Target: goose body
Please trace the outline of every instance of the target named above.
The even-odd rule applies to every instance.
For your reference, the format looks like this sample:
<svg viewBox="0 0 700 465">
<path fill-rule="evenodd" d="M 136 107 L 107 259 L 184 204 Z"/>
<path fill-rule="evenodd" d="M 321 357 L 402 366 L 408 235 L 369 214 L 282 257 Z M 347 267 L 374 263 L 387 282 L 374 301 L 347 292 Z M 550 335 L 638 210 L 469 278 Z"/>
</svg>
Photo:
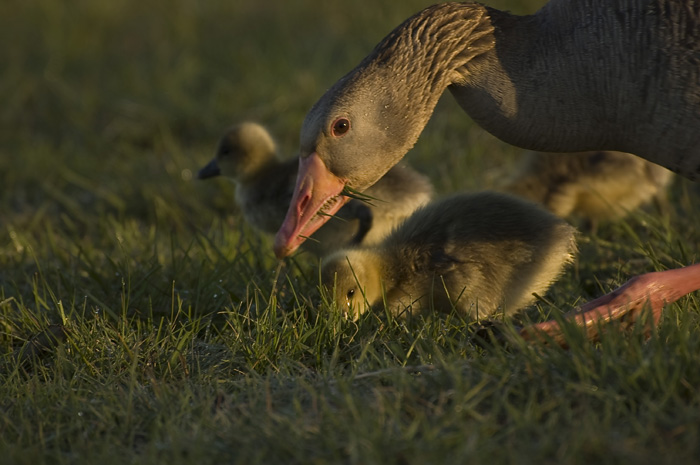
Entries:
<svg viewBox="0 0 700 465">
<path fill-rule="evenodd" d="M 338 251 L 324 259 L 321 273 L 322 285 L 335 290 L 336 303 L 346 307 L 349 316 L 356 317 L 364 310 L 365 298 L 370 307 L 382 306 L 385 302 L 390 312 L 401 316 L 409 307 L 414 313 L 431 309 L 448 312 L 454 308 L 462 314 L 474 317 L 490 315 L 498 311 L 512 312 L 532 303 L 535 298 L 532 293 L 543 294 L 573 258 L 575 251 L 575 229 L 564 221 L 535 204 L 509 195 L 492 192 L 458 194 L 430 204 L 418 210 L 378 245 L 351 248 Z"/>
<path fill-rule="evenodd" d="M 700 0 L 552 0 L 534 15 L 517 16 L 474 3 L 444 3 L 429 7 L 405 21 L 380 42 L 364 60 L 328 90 L 308 113 L 300 133 L 300 168 L 292 204 L 275 240 L 276 255 L 287 256 L 324 221 L 315 214 L 321 208 L 333 213 L 346 200 L 340 195 L 346 185 L 362 191 L 374 183 L 415 144 L 441 95 L 447 88 L 470 116 L 486 130 L 505 141 L 530 150 L 561 152 L 612 150 L 633 153 L 694 180 L 700 178 Z"/>
<path fill-rule="evenodd" d="M 612 220 L 620 218 L 644 204 L 653 200 L 663 203 L 665 199 L 666 189 L 672 178 L 672 174 L 669 170 L 628 153 L 609 151 L 567 154 L 530 152 L 522 159 L 522 163 L 511 176 L 502 183 L 500 189 L 540 204 L 558 216 L 565 218 L 576 216 L 584 219 L 593 225 L 602 220 Z"/>
<path fill-rule="evenodd" d="M 198 173 L 199 178 L 203 179 L 222 174 L 236 183 L 235 199 L 247 222 L 260 231 L 273 234 L 279 229 L 292 196 L 298 167 L 298 159 L 280 160 L 275 142 L 267 130 L 257 123 L 244 122 L 229 129 L 221 139 L 214 159 Z M 353 244 L 370 244 L 378 242 L 395 226 L 416 209 L 429 201 L 434 191 L 428 178 L 401 164 L 395 166 L 373 186 L 365 194 L 375 199 L 370 204 L 357 200 L 350 201 L 304 245 L 306 250 L 322 256 L 340 247 Z"/>
</svg>

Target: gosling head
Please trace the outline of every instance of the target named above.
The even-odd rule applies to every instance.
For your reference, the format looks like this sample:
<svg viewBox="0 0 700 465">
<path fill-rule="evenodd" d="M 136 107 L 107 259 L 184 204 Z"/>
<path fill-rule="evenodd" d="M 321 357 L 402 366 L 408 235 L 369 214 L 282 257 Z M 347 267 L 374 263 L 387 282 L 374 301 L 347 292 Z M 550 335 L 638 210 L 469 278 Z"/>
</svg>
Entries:
<svg viewBox="0 0 700 465">
<path fill-rule="evenodd" d="M 322 286 L 333 296 L 334 300 L 344 315 L 351 319 L 355 320 L 370 307 L 380 302 L 382 298 L 381 275 L 381 265 L 376 255 L 366 250 L 341 250 L 325 258 L 322 264 L 321 273 Z"/>
<path fill-rule="evenodd" d="M 214 159 L 198 172 L 198 179 L 204 179 L 221 175 L 232 178 L 236 181 L 244 181 L 254 176 L 266 164 L 275 157 L 276 146 L 268 131 L 260 125 L 252 122 L 245 122 L 232 127 L 224 134 L 220 140 Z"/>
</svg>

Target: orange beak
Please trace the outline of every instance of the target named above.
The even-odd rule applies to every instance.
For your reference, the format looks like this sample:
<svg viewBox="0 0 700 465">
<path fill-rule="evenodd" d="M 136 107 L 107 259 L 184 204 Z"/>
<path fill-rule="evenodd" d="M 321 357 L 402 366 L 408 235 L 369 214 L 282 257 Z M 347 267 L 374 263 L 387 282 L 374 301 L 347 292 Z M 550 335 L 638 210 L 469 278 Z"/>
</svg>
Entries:
<svg viewBox="0 0 700 465">
<path fill-rule="evenodd" d="M 277 257 L 281 259 L 291 254 L 312 234 L 319 228 L 348 201 L 348 197 L 340 195 L 345 186 L 345 182 L 330 172 L 316 152 L 305 158 L 300 158 L 298 175 L 292 200 L 284 221 L 275 237 L 274 246 L 274 251 Z"/>
</svg>

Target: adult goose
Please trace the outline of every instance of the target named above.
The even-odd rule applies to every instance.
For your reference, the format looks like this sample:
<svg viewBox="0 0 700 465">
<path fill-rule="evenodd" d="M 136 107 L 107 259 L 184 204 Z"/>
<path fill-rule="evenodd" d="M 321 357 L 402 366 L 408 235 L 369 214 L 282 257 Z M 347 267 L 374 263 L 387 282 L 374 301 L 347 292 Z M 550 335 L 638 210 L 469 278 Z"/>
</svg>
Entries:
<svg viewBox="0 0 700 465">
<path fill-rule="evenodd" d="M 300 166 L 292 202 L 274 243 L 277 256 L 287 256 L 323 223 L 327 214 L 335 212 L 347 200 L 342 194 L 347 186 L 361 191 L 372 185 L 414 145 L 445 88 L 449 90 L 466 112 L 483 128 L 506 142 L 532 150 L 555 152 L 614 150 L 636 154 L 691 179 L 700 179 L 700 0 L 552 0 L 532 16 L 516 16 L 476 3 L 443 3 L 426 8 L 395 28 L 364 60 L 328 90 L 306 115 L 300 134 Z M 630 301 L 643 300 L 653 291 L 663 304 L 700 287 L 700 263 L 673 272 L 674 279 L 658 288 L 659 274 L 637 282 L 637 286 L 625 287 L 617 303 L 624 306 Z M 644 282 L 654 289 L 639 287 Z"/>
<path fill-rule="evenodd" d="M 556 215 L 565 218 L 574 216 L 585 220 L 594 230 L 598 222 L 619 219 L 646 203 L 654 200 L 660 210 L 666 201 L 666 191 L 673 175 L 669 170 L 628 153 L 611 151 L 598 151 L 568 154 L 532 152 L 527 153 L 515 171 L 500 184 L 499 190 L 511 193 L 541 204 Z"/>
<path fill-rule="evenodd" d="M 449 312 L 453 309 L 466 316 L 483 317 L 499 312 L 512 313 L 534 302 L 535 294 L 544 294 L 576 252 L 575 229 L 562 219 L 533 203 L 507 194 L 492 192 L 481 192 L 468 194 L 458 194 L 429 204 L 418 210 L 379 244 L 340 250 L 322 260 L 321 283 L 329 290 L 334 290 L 335 301 L 341 305 L 341 311 L 355 319 L 368 307 L 383 307 L 396 316 L 434 311 Z"/>
<path fill-rule="evenodd" d="M 297 158 L 285 160 L 279 158 L 276 144 L 266 127 L 253 122 L 244 122 L 230 127 L 221 138 L 214 158 L 198 172 L 198 178 L 205 179 L 221 175 L 230 179 L 236 184 L 235 199 L 247 222 L 260 231 L 274 234 L 281 225 L 292 197 L 298 166 Z M 308 241 L 304 245 L 305 250 L 323 256 L 341 247 L 356 244 L 372 244 L 378 242 L 416 209 L 430 201 L 433 193 L 433 186 L 426 177 L 406 166 L 400 164 L 393 167 L 376 183 L 365 191 L 369 204 L 355 199 L 348 203 Z"/>
</svg>

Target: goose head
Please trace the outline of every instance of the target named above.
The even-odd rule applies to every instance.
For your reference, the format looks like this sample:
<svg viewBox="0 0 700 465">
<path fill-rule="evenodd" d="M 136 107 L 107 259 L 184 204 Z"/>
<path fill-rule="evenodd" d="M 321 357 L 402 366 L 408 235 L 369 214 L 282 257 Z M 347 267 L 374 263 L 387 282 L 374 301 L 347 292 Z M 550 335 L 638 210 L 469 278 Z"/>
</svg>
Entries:
<svg viewBox="0 0 700 465">
<path fill-rule="evenodd" d="M 433 111 L 411 101 L 410 94 L 402 91 L 403 87 L 394 84 L 390 71 L 376 70 L 371 75 L 364 69 L 356 70 L 327 91 L 306 116 L 301 130 L 299 169 L 293 196 L 287 215 L 276 237 L 274 246 L 276 255 L 281 258 L 290 254 L 350 199 L 344 193 L 348 189 L 361 192 L 375 183 L 411 149 Z"/>
<path fill-rule="evenodd" d="M 473 57 L 493 47 L 492 27 L 482 6 L 468 4 L 444 3 L 427 8 L 406 20 L 381 41 L 365 59 L 327 91 L 308 113 L 300 133 L 300 162 L 296 187 L 288 213 L 275 239 L 274 249 L 277 256 L 281 258 L 291 253 L 348 200 L 343 194 L 347 187 L 361 192 L 378 180 L 412 148 L 429 119 L 441 94 L 451 83 L 465 80 L 461 70 Z"/>
<path fill-rule="evenodd" d="M 221 138 L 214 158 L 198 172 L 198 179 L 204 179 L 221 175 L 228 177 L 238 182 L 243 182 L 255 176 L 265 164 L 269 163 L 275 157 L 276 149 L 275 143 L 267 130 L 259 124 L 250 122 L 244 122 L 230 128 Z"/>
</svg>

